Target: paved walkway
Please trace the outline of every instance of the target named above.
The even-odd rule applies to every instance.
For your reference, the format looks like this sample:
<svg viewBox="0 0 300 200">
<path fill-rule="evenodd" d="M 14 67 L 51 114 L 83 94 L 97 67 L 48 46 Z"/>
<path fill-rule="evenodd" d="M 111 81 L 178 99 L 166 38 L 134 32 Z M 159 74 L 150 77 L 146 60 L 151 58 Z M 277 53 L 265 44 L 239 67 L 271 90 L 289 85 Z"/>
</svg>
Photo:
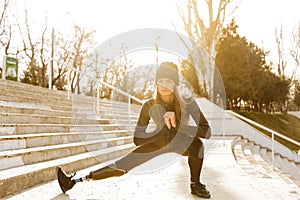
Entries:
<svg viewBox="0 0 300 200">
<path fill-rule="evenodd" d="M 200 198 L 190 194 L 189 185 L 189 172 L 186 157 L 182 157 L 170 166 L 161 170 L 141 175 L 127 174 L 121 177 L 108 179 L 99 181 L 91 181 L 75 185 L 73 189 L 64 194 L 61 191 L 56 181 L 52 181 L 48 183 L 33 188 L 6 199 L 13 200 L 27 199 L 76 200 L 92 199 L 95 200 L 139 200 L 143 199 L 158 200 L 192 200 Z M 267 199 L 278 200 L 276 199 L 300 200 L 300 189 L 293 184 L 285 182 L 282 178 L 273 174 L 263 174 L 255 169 L 245 170 L 245 166 L 241 166 L 236 163 L 232 154 L 230 145 L 233 138 L 228 137 L 224 140 L 218 139 L 211 139 L 205 142 L 214 147 L 207 152 L 202 175 L 202 181 L 206 184 L 212 195 L 211 200 L 240 200 Z M 78 172 L 78 175 L 86 174 L 91 170 L 97 168 L 97 166 Z M 152 165 L 150 160 L 146 165 Z"/>
</svg>

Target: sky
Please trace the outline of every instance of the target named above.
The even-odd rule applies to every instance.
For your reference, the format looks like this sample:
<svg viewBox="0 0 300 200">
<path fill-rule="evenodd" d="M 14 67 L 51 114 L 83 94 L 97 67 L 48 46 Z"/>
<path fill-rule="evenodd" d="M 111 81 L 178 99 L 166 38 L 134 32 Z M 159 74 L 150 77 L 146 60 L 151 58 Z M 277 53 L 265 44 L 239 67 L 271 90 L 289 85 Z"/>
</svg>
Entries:
<svg viewBox="0 0 300 200">
<path fill-rule="evenodd" d="M 294 27 L 300 23 L 300 12 L 299 14 L 300 1 L 296 0 L 242 0 L 240 7 L 235 14 L 235 18 L 239 27 L 238 31 L 241 35 L 245 36 L 248 40 L 253 42 L 259 46 L 263 47 L 267 50 L 275 51 L 274 50 L 276 42 L 275 35 L 275 29 L 277 26 L 278 30 L 282 25 L 283 29 L 284 39 L 284 43 L 289 47 L 291 43 L 291 34 Z"/>
<path fill-rule="evenodd" d="M 90 27 L 96 30 L 95 39 L 99 44 L 114 36 L 122 33 L 128 31 L 141 28 L 160 28 L 174 30 L 174 25 L 182 34 L 182 22 L 178 13 L 178 9 L 177 5 L 183 5 L 184 0 L 83 0 L 25 0 L 27 4 L 28 9 L 31 10 L 32 18 L 37 20 L 45 20 L 40 16 L 44 16 L 46 11 L 48 15 L 49 24 L 62 31 L 67 31 L 69 23 L 73 23 L 80 24 L 86 27 Z M 238 9 L 228 19 L 234 17 L 239 27 L 238 32 L 241 36 L 245 36 L 249 41 L 253 42 L 266 50 L 270 50 L 270 57 L 275 58 L 276 54 L 275 31 L 275 27 L 280 27 L 282 24 L 284 29 L 285 45 L 289 48 L 292 29 L 300 22 L 300 15 L 299 11 L 300 5 L 300 0 L 241 0 Z"/>
</svg>

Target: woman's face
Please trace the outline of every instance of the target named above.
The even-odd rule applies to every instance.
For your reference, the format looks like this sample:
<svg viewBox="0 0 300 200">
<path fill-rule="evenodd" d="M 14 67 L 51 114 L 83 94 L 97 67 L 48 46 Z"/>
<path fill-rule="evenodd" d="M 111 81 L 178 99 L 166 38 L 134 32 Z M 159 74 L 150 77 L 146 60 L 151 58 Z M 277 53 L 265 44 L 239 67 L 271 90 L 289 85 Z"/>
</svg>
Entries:
<svg viewBox="0 0 300 200">
<path fill-rule="evenodd" d="M 171 95 L 173 93 L 175 86 L 175 82 L 173 80 L 165 78 L 161 78 L 157 80 L 157 86 L 158 90 L 161 95 Z"/>
</svg>

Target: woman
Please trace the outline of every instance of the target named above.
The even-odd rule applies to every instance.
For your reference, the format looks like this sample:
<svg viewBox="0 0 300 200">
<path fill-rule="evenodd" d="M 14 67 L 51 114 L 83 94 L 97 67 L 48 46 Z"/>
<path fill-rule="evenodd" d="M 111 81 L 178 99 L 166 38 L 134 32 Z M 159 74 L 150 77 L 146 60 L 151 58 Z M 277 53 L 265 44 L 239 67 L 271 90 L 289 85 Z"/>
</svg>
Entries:
<svg viewBox="0 0 300 200">
<path fill-rule="evenodd" d="M 137 147 L 130 153 L 113 164 L 91 172 L 87 176 L 77 179 L 73 179 L 73 177 L 66 175 L 60 167 L 57 167 L 58 180 L 61 188 L 64 193 L 71 188 L 78 182 L 82 182 L 88 180 L 99 180 L 116 176 L 121 176 L 128 172 L 135 167 L 157 156 L 165 153 L 174 152 L 184 156 L 188 156 L 188 164 L 190 169 L 191 193 L 203 198 L 210 198 L 210 194 L 205 185 L 200 182 L 200 177 L 203 161 L 204 151 L 204 147 L 200 138 L 210 138 L 210 128 L 208 123 L 195 100 L 191 98 L 184 98 L 180 95 L 178 87 L 179 82 L 178 67 L 174 63 L 168 62 L 163 62 L 156 71 L 156 79 L 157 91 L 156 98 L 149 100 L 143 104 L 134 134 L 134 142 Z M 150 132 L 146 132 L 150 119 L 154 120 L 156 127 L 155 131 Z M 189 126 L 190 115 L 198 126 Z"/>
</svg>

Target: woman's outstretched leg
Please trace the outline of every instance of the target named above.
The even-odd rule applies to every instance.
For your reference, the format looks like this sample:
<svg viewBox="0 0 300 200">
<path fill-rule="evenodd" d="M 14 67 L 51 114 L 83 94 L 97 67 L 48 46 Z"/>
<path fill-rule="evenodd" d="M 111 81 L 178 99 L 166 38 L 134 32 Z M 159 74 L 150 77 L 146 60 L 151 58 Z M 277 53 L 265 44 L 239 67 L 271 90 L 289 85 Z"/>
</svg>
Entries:
<svg viewBox="0 0 300 200">
<path fill-rule="evenodd" d="M 57 167 L 57 175 L 59 184 L 63 192 L 64 193 L 69 190 L 73 188 L 73 187 L 77 182 L 81 182 L 91 180 L 99 180 L 108 178 L 112 177 L 116 177 L 124 175 L 127 172 L 123 171 L 125 170 L 117 169 L 114 164 L 112 164 L 94 171 L 90 172 L 89 175 L 77 179 L 73 179 L 74 175 L 68 175 L 60 168 L 62 167 Z"/>
<path fill-rule="evenodd" d="M 74 179 L 74 175 L 68 175 L 63 171 L 61 167 L 57 167 L 57 176 L 59 184 L 61 188 L 64 193 L 69 190 L 73 188 L 76 183 L 91 180 L 99 180 L 108 178 L 121 176 L 123 175 L 135 167 L 149 160 L 154 157 L 163 153 L 163 151 L 159 151 L 160 147 L 157 146 L 151 143 L 146 143 L 146 144 L 139 146 L 134 150 L 122 158 L 117 161 L 113 164 L 104 167 L 91 172 L 86 176 L 80 178 Z"/>
</svg>

